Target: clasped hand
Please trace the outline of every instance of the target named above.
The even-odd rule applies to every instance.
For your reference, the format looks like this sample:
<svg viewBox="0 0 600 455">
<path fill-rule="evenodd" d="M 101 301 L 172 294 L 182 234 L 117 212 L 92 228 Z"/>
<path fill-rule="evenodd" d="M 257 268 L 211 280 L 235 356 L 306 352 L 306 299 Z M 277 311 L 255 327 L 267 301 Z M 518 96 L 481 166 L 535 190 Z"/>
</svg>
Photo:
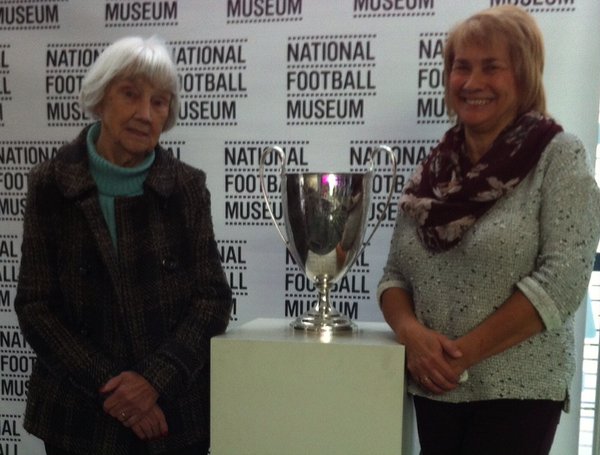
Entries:
<svg viewBox="0 0 600 455">
<path fill-rule="evenodd" d="M 456 342 L 443 335 L 416 322 L 404 342 L 406 350 L 407 362 L 407 368 L 413 378 L 424 390 L 437 395 L 445 393 L 455 389 L 459 384 L 461 374 L 465 371 L 467 366 L 462 352 Z"/>
<path fill-rule="evenodd" d="M 150 383 L 142 376 L 132 371 L 125 371 L 107 381 L 100 389 L 100 393 L 107 396 L 103 404 L 104 411 L 122 423 L 125 427 L 130 428 L 141 440 L 148 440 L 166 436 L 168 432 L 168 427 L 165 416 L 161 408 L 157 405 L 158 393 Z"/>
</svg>

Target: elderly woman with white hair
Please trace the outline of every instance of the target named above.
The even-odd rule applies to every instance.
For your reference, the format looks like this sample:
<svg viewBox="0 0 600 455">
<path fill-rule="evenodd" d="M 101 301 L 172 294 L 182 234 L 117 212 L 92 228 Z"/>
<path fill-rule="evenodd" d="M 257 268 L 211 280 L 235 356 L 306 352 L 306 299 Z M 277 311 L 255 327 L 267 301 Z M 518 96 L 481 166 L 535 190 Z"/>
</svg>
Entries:
<svg viewBox="0 0 600 455">
<path fill-rule="evenodd" d="M 44 441 L 47 454 L 206 454 L 209 446 L 209 338 L 226 330 L 231 310 L 231 291 L 223 272 L 214 235 L 205 173 L 180 162 L 158 144 L 160 134 L 174 126 L 178 108 L 178 85 L 176 69 L 164 44 L 157 38 L 126 37 L 112 44 L 98 58 L 83 81 L 80 100 L 83 108 L 98 120 L 84 129 L 74 141 L 63 146 L 56 156 L 31 171 L 24 225 L 21 266 L 15 306 L 22 332 L 38 356 L 30 379 L 24 428 Z"/>
</svg>

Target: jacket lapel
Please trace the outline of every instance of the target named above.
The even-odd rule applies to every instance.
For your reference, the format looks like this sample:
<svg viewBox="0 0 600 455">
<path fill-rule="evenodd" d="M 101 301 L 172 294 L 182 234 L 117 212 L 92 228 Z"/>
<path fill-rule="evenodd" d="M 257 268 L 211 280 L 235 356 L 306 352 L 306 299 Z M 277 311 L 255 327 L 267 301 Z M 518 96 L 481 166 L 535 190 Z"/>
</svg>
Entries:
<svg viewBox="0 0 600 455">
<path fill-rule="evenodd" d="M 119 286 L 118 259 L 105 221 L 99 203 L 96 185 L 89 171 L 89 166 L 86 142 L 88 128 L 87 126 L 73 142 L 65 146 L 64 153 L 57 155 L 55 170 L 55 176 L 58 187 L 65 198 L 74 200 L 75 205 L 80 208 L 89 226 L 103 261 L 111 277 L 115 291 L 119 294 Z"/>
</svg>

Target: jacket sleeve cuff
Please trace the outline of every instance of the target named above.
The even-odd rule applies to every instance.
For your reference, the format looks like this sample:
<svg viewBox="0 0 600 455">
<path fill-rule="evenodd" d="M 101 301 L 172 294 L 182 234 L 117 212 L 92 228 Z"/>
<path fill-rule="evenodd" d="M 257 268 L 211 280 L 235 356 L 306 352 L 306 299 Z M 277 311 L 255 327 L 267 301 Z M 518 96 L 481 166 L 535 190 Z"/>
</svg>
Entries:
<svg viewBox="0 0 600 455">
<path fill-rule="evenodd" d="M 194 371 L 189 371 L 186 364 L 180 361 L 174 356 L 170 356 L 163 351 L 152 356 L 134 367 L 133 370 L 143 376 L 156 390 L 160 396 L 168 399 L 172 399 L 188 388 L 190 383 L 192 382 L 198 370 Z M 187 355 L 194 355 L 190 351 Z"/>
</svg>

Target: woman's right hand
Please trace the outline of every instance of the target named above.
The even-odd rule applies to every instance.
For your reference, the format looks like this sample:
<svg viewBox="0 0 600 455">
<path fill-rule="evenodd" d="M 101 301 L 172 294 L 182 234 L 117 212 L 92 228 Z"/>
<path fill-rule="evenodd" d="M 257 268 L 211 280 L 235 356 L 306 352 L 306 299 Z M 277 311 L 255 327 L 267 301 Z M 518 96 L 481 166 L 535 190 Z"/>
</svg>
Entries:
<svg viewBox="0 0 600 455">
<path fill-rule="evenodd" d="M 442 394 L 455 389 L 458 385 L 461 372 L 456 372 L 447 359 L 459 359 L 462 355 L 455 342 L 443 335 L 428 328 L 415 320 L 403 332 L 402 343 L 406 348 L 407 369 L 415 381 L 425 390 L 434 394 Z"/>
<path fill-rule="evenodd" d="M 399 343 L 405 346 L 408 371 L 417 383 L 425 390 L 431 393 L 440 394 L 453 390 L 458 386 L 460 374 L 464 372 L 455 360 L 463 358 L 463 354 L 456 342 L 424 325 L 416 318 L 413 308 L 412 297 L 406 290 L 399 288 L 389 288 L 381 295 L 381 308 L 385 319 L 394 332 Z"/>
<path fill-rule="evenodd" d="M 152 385 L 142 376 L 132 371 L 126 371 L 108 380 L 99 391 L 106 396 L 103 406 L 105 412 L 118 420 L 126 427 L 131 429 L 142 441 L 166 436 L 168 432 L 168 427 L 165 416 L 162 410 L 156 403 L 158 394 Z"/>
</svg>

